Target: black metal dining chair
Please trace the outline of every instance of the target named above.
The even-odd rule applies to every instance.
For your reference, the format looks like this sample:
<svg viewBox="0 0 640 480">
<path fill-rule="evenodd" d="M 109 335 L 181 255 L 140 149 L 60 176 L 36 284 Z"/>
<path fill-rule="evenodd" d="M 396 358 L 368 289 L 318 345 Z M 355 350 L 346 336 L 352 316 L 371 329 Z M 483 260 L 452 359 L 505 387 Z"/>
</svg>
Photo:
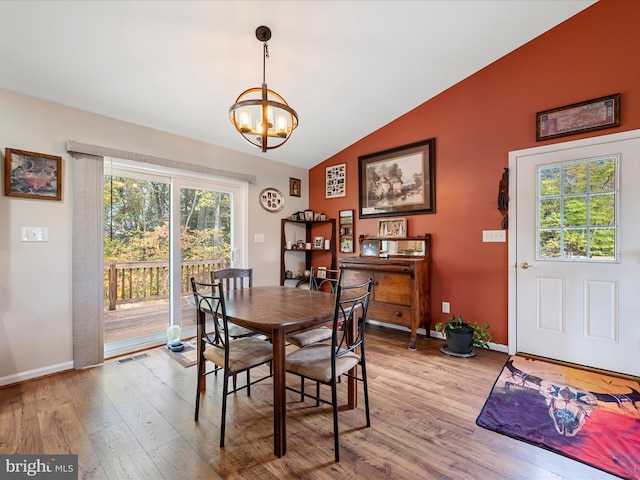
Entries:
<svg viewBox="0 0 640 480">
<path fill-rule="evenodd" d="M 315 395 L 299 392 L 302 396 L 315 399 L 318 406 L 320 402 L 331 404 L 333 409 L 335 462 L 339 462 L 339 440 L 337 390 L 338 380 L 343 374 L 363 383 L 365 404 L 366 426 L 370 428 L 370 418 L 365 349 L 365 328 L 366 318 L 373 280 L 364 283 L 350 286 L 339 285 L 336 294 L 331 344 L 318 343 L 305 346 L 287 355 L 285 361 L 286 372 L 318 382 Z M 329 385 L 331 389 L 331 401 L 320 398 L 320 384 Z M 349 372 L 360 365 L 361 375 L 351 373 Z"/>
<path fill-rule="evenodd" d="M 253 284 L 253 271 L 251 268 L 247 269 L 235 268 L 225 268 L 227 269 L 212 270 L 210 273 L 211 283 L 221 283 L 223 291 L 227 291 L 234 289 L 252 288 Z M 256 336 L 258 333 L 241 326 L 229 322 L 229 334 L 232 339 L 241 338 L 247 336 Z"/>
<path fill-rule="evenodd" d="M 342 270 L 317 269 L 312 266 L 309 283 L 309 290 L 326 291 L 335 294 L 342 278 Z M 332 331 L 331 327 L 320 327 L 287 336 L 287 342 L 300 348 L 311 344 L 323 342 L 330 340 L 332 335 Z M 321 271 L 323 276 L 318 276 Z"/>
<path fill-rule="evenodd" d="M 271 369 L 268 374 L 252 381 L 250 375 L 250 370 L 261 365 L 271 363 L 273 356 L 272 344 L 251 336 L 231 339 L 229 332 L 230 326 L 226 312 L 222 284 L 196 282 L 194 278 L 190 278 L 197 311 L 197 343 L 198 354 L 197 363 L 197 390 L 194 420 L 198 421 L 203 378 L 210 373 L 222 370 L 224 374 L 223 381 L 223 391 L 220 434 L 220 447 L 224 447 L 225 437 L 227 396 L 243 389 L 247 389 L 247 396 L 250 396 L 250 386 L 271 377 Z M 239 387 L 234 383 L 233 388 L 229 391 L 229 378 L 243 372 L 246 372 L 246 383 Z M 216 369 L 207 371 L 207 361 L 216 365 Z M 211 320 L 210 334 L 207 333 L 207 317 Z"/>
</svg>

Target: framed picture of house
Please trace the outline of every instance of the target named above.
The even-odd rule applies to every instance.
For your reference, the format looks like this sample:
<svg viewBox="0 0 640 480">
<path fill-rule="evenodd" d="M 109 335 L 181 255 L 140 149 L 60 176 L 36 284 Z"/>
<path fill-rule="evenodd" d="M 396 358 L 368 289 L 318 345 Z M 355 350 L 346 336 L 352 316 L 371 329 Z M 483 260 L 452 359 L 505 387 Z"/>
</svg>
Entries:
<svg viewBox="0 0 640 480">
<path fill-rule="evenodd" d="M 8 196 L 49 200 L 61 200 L 62 192 L 62 160 L 60 156 L 56 156 L 14 149 L 6 147 L 5 154 L 5 195 Z"/>
<path fill-rule="evenodd" d="M 359 157 L 359 218 L 364 218 L 435 213 L 435 139 L 434 138 Z"/>
</svg>

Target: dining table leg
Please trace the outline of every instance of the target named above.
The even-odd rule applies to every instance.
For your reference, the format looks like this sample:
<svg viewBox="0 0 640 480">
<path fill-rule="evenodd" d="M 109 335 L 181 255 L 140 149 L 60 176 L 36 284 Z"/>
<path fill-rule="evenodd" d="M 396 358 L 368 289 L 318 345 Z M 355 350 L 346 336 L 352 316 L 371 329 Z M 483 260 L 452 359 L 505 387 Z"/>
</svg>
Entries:
<svg viewBox="0 0 640 480">
<path fill-rule="evenodd" d="M 273 371 L 274 393 L 274 453 L 279 458 L 283 457 L 286 453 L 286 389 L 285 366 L 285 335 L 283 329 L 274 330 L 272 335 L 273 351 Z"/>
</svg>

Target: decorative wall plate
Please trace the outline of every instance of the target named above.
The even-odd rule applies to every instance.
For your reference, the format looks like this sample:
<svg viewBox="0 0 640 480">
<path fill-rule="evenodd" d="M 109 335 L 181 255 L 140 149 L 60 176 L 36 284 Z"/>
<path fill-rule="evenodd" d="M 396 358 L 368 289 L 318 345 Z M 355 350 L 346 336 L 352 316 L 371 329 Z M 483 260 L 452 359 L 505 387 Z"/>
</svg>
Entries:
<svg viewBox="0 0 640 480">
<path fill-rule="evenodd" d="M 277 189 L 270 187 L 262 190 L 259 195 L 259 202 L 262 207 L 266 210 L 270 212 L 277 212 L 283 209 L 285 203 L 283 194 Z"/>
</svg>

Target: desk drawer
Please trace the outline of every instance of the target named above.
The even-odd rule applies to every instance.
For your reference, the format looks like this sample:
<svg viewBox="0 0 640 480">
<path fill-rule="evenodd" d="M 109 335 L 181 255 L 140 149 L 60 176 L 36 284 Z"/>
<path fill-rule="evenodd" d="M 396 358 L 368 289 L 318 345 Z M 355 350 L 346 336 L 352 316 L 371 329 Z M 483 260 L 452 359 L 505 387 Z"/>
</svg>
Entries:
<svg viewBox="0 0 640 480">
<path fill-rule="evenodd" d="M 411 325 L 411 315 L 412 317 L 411 307 L 390 304 L 377 302 L 371 302 L 369 306 L 367 318 L 371 320 L 375 320 L 388 323 L 410 327 Z"/>
</svg>

